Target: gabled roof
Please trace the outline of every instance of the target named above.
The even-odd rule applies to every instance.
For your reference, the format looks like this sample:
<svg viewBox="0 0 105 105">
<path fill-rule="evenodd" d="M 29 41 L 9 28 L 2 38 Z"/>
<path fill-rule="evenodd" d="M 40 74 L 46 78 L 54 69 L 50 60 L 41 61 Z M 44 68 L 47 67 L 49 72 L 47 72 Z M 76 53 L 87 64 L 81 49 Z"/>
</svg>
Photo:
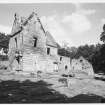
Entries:
<svg viewBox="0 0 105 105">
<path fill-rule="evenodd" d="M 13 33 L 11 33 L 13 34 L 9 36 L 12 37 L 16 35 L 22 31 L 24 26 L 27 25 L 28 21 L 31 20 L 35 15 L 37 18 L 38 22 L 39 22 L 44 33 L 46 33 L 40 20 L 40 19 L 35 12 L 32 12 L 29 16 L 28 18 L 24 18 L 24 17 L 20 19 L 22 20 L 20 26 L 19 24 L 16 30 L 17 30 L 17 31 Z"/>
<path fill-rule="evenodd" d="M 32 12 L 28 18 L 21 18 L 22 22 L 21 20 L 21 24 L 18 28 L 16 32 L 9 36 L 12 37 L 13 37 L 22 31 L 24 26 L 27 25 L 28 21 L 34 17 L 35 15 L 37 18 L 37 19 L 41 26 L 41 28 L 45 34 L 47 38 L 46 40 L 46 44 L 49 46 L 55 47 L 58 48 L 60 47 L 58 43 L 56 43 L 56 42 L 52 36 L 47 30 L 46 32 L 39 18 L 35 12 Z"/>
<path fill-rule="evenodd" d="M 58 45 L 55 40 L 52 36 L 48 31 L 46 31 L 46 35 L 47 39 L 46 37 L 46 43 L 48 46 L 57 47 L 58 47 Z"/>
</svg>

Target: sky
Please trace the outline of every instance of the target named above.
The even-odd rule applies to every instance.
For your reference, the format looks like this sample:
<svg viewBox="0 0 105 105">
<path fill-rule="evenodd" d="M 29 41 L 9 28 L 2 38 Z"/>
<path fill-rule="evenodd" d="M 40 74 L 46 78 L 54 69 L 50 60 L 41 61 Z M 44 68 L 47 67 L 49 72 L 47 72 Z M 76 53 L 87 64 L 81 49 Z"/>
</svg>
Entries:
<svg viewBox="0 0 105 105">
<path fill-rule="evenodd" d="M 19 3 L 14 3 L 4 4 L 0 3 L 0 32 L 5 32 L 6 34 L 10 34 L 14 19 L 14 14 L 18 12 L 19 16 L 23 16 L 28 17 L 32 12 L 33 11 L 37 12 L 38 16 L 39 16 L 44 27 L 46 31 L 49 31 L 58 43 L 61 45 L 64 43 L 66 43 L 70 46 L 75 46 L 77 47 L 81 45 L 89 44 L 94 44 L 101 43 L 100 40 L 100 35 L 102 31 L 103 25 L 105 22 L 105 3 L 78 3 L 74 2 L 76 3 L 31 3 L 27 4 Z"/>
</svg>

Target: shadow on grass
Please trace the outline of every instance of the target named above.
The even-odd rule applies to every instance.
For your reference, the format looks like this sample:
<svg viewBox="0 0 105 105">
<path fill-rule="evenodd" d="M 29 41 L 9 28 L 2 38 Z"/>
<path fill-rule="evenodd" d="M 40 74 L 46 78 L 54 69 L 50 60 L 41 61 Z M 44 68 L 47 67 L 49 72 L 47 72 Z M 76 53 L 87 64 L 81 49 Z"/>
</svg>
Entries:
<svg viewBox="0 0 105 105">
<path fill-rule="evenodd" d="M 97 80 L 105 81 L 105 78 L 99 77 L 95 77 L 96 81 Z"/>
<path fill-rule="evenodd" d="M 86 102 L 91 103 L 93 103 L 102 102 L 100 101 L 101 97 L 97 96 L 80 95 L 77 96 L 72 98 L 68 98 L 65 96 L 60 94 L 52 89 L 50 89 L 47 87 L 51 85 L 46 83 L 42 81 L 40 81 L 35 83 L 33 82 L 29 82 L 31 81 L 27 80 L 21 83 L 18 82 L 20 81 L 2 81 L 0 84 L 0 103 L 88 103 Z"/>
</svg>

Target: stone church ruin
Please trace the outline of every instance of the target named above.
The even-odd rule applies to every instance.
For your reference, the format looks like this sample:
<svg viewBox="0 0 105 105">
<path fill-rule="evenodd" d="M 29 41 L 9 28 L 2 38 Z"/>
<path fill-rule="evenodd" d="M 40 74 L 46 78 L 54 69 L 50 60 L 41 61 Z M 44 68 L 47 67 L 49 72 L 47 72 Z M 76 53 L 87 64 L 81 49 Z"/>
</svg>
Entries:
<svg viewBox="0 0 105 105">
<path fill-rule="evenodd" d="M 15 18 L 12 29 L 10 42 L 9 43 L 9 50 L 8 54 L 9 58 L 9 69 L 12 70 L 20 70 L 26 72 L 35 72 L 39 71 L 46 72 L 51 72 L 55 71 L 59 69 L 59 57 L 57 53 L 58 49 L 58 45 L 57 43 L 49 32 L 45 30 L 39 18 L 35 12 L 32 12 L 28 18 L 26 19 L 22 17 L 20 17 L 16 14 L 15 13 Z"/>
<path fill-rule="evenodd" d="M 75 62 L 72 60 L 72 63 L 70 57 L 66 57 L 64 56 L 58 55 L 58 44 L 53 37 L 49 32 L 45 30 L 38 16 L 35 12 L 32 12 L 29 16 L 28 18 L 21 17 L 17 14 L 14 15 L 14 21 L 10 37 L 11 37 L 9 43 L 9 50 L 8 54 L 9 60 L 9 64 L 8 69 L 14 71 L 18 71 L 26 73 L 33 73 L 42 72 L 47 73 L 56 72 L 69 73 L 73 70 L 76 66 L 73 62 Z M 75 65 L 75 67 L 73 67 L 73 63 Z"/>
</svg>

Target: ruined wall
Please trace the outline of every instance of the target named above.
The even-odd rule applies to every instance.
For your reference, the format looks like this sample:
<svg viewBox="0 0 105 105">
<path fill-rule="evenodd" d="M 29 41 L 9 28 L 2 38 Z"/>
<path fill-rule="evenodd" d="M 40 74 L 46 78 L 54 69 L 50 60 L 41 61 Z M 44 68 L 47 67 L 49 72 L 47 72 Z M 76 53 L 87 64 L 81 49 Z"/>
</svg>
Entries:
<svg viewBox="0 0 105 105">
<path fill-rule="evenodd" d="M 81 70 L 82 70 L 82 65 L 79 60 L 75 59 L 72 59 L 71 66 L 72 64 L 72 69 L 74 70 L 78 70 L 76 71 Z"/>
<path fill-rule="evenodd" d="M 46 37 L 44 32 L 42 28 L 41 27 L 41 23 L 40 25 L 38 18 L 37 20 L 37 17 L 34 13 L 30 15 L 33 15 L 31 19 L 27 21 L 29 22 L 25 25 L 24 26 L 22 31 L 12 38 L 10 40 L 9 47 L 9 51 L 10 51 L 15 48 L 20 49 L 24 48 L 24 50 L 28 48 L 33 51 L 33 49 L 37 48 L 36 47 L 38 48 L 44 50 L 42 51 L 46 51 Z M 12 29 L 12 33 L 10 34 L 12 34 L 18 31 L 18 27 L 21 26 L 22 22 L 19 21 L 19 19 L 22 19 L 20 18 L 16 20 L 15 21 L 15 22 Z M 34 45 L 34 38 L 37 38 L 37 44 L 35 48 Z M 15 40 L 17 37 L 17 47 L 16 44 L 16 40 Z M 18 20 L 19 22 L 17 22 Z M 18 23 L 18 25 L 16 24 Z"/>
<path fill-rule="evenodd" d="M 60 64 L 59 62 L 59 68 L 62 74 L 63 73 L 67 73 L 68 75 L 68 73 L 71 69 L 70 58 L 68 57 L 63 56 L 59 56 L 59 60 Z"/>
<path fill-rule="evenodd" d="M 45 48 L 51 48 L 50 49 L 50 54 L 48 55 L 53 55 L 57 56 L 58 49 L 56 47 L 48 46 Z M 47 49 L 46 49 L 46 53 L 47 53 Z"/>
<path fill-rule="evenodd" d="M 57 55 L 57 53 L 58 49 L 53 47 L 51 47 L 51 55 Z"/>
<path fill-rule="evenodd" d="M 24 51 L 27 47 L 30 51 L 34 52 L 36 47 L 43 51 L 46 52 L 46 38 L 45 34 L 42 29 L 41 26 L 41 25 L 37 19 L 38 18 L 34 15 L 33 17 L 26 26 L 25 25 L 23 32 L 22 30 L 23 36 L 23 41 Z M 37 38 L 37 43 L 35 48 L 34 45 L 34 38 Z"/>
<path fill-rule="evenodd" d="M 23 71 L 28 73 L 32 72 L 36 73 L 37 71 L 48 72 L 52 72 L 57 69 L 58 69 L 58 65 L 53 63 L 58 61 L 55 59 L 57 54 L 57 48 L 51 47 L 50 46 L 50 51 L 51 55 L 47 55 L 46 49 L 47 51 L 46 44 L 46 36 L 39 20 L 36 15 L 34 13 L 30 15 L 33 15 L 31 19 L 27 21 L 29 22 L 24 26 L 22 31 L 16 35 L 11 38 L 9 44 L 9 61 L 10 63 L 9 68 L 13 70 L 21 69 Z M 15 21 L 12 29 L 12 33 L 13 33 L 17 32 L 18 28 L 21 24 L 23 24 L 26 19 L 20 21 L 19 19 L 23 19 L 18 17 L 18 19 L 16 20 Z M 19 51 L 19 55 L 21 53 L 22 56 L 19 63 L 16 59 L 16 51 Z M 36 46 L 34 46 L 35 42 L 34 38 L 37 38 L 37 41 Z M 16 19 L 16 17 L 14 18 Z M 18 26 L 17 24 L 18 22 Z"/>
<path fill-rule="evenodd" d="M 17 49 L 18 45 L 17 47 L 15 38 L 18 36 L 19 38 L 18 34 L 17 36 L 14 36 L 14 37 L 10 39 L 9 44 L 9 52 L 8 50 L 9 64 L 8 69 L 10 70 L 14 70 L 12 69 L 17 67 L 14 67 L 16 65 L 17 66 L 18 63 L 17 62 L 15 58 L 15 53 L 18 48 Z M 16 13 L 14 16 L 14 21 L 13 26 L 11 31 L 11 35 L 12 35 L 19 30 L 20 24 L 20 20 L 18 15 Z M 20 41 L 19 39 L 18 43 Z M 14 61 L 14 59 L 15 59 L 15 60 Z"/>
<path fill-rule="evenodd" d="M 23 71 L 26 72 L 32 72 L 37 73 L 37 71 L 40 71 L 45 73 L 45 72 L 49 73 L 48 72 L 50 73 L 53 72 L 58 69 L 58 65 L 53 63 L 57 60 L 55 59 L 51 56 L 43 55 L 40 53 L 36 53 L 34 54 L 24 54 L 23 57 Z"/>
<path fill-rule="evenodd" d="M 35 18 L 34 16 L 33 20 L 30 21 L 29 25 L 26 26 L 23 32 L 24 36 L 23 37 L 23 46 L 24 46 L 23 50 L 24 48 L 23 52 L 24 50 L 23 57 L 23 71 L 29 72 L 33 71 L 32 72 L 42 71 L 43 72 L 52 72 L 54 69 L 53 61 L 52 58 L 47 57 L 51 55 L 47 55 L 46 48 L 46 38 L 45 34 L 42 29 L 40 23 L 38 21 L 34 22 Z M 37 43 L 35 48 L 34 46 L 34 42 L 33 38 L 36 37 L 37 39 Z M 50 49 L 51 51 L 49 52 L 52 52 L 52 48 Z M 27 53 L 28 55 L 28 56 L 26 55 Z"/>
<path fill-rule="evenodd" d="M 14 65 L 18 65 L 18 61 L 17 63 L 15 57 L 16 55 L 16 51 L 19 51 L 19 54 L 21 51 L 23 57 L 25 53 L 26 54 L 29 54 L 34 53 L 37 51 L 35 50 L 40 50 L 40 52 L 44 53 L 42 54 L 46 53 L 46 37 L 44 32 L 38 19 L 36 15 L 34 14 L 36 13 L 33 13 L 31 14 L 32 18 L 28 20 L 27 24 L 25 25 L 24 26 L 22 31 L 18 33 L 10 39 L 9 46 L 9 51 L 8 53 L 10 65 L 10 67 L 9 65 L 10 69 L 16 68 L 19 69 L 16 67 L 14 67 Z M 12 30 L 11 35 L 17 32 L 18 32 L 19 28 L 21 25 L 22 24 L 23 24 L 20 17 L 18 15 L 18 18 L 16 14 L 15 17 L 15 18 Z M 35 47 L 34 45 L 35 41 L 34 38 L 37 38 L 37 42 Z"/>
<path fill-rule="evenodd" d="M 72 67 L 72 71 L 73 71 L 78 74 L 81 73 L 83 73 L 89 75 L 94 75 L 93 67 L 92 66 L 87 60 L 82 57 L 78 58 L 80 59 L 73 59 L 71 62 Z"/>
</svg>

